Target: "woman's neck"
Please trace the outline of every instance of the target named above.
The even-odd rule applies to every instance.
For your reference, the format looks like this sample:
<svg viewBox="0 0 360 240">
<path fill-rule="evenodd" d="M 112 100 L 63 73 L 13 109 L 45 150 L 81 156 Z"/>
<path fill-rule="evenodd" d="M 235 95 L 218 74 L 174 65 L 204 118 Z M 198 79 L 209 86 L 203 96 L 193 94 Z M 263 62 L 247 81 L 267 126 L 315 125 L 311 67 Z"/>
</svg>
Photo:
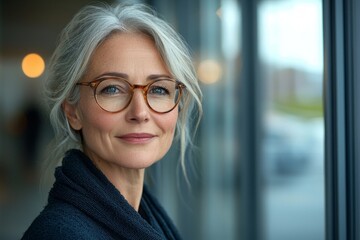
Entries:
<svg viewBox="0 0 360 240">
<path fill-rule="evenodd" d="M 122 169 L 117 171 L 116 171 L 111 174 L 107 175 L 105 174 L 109 180 L 120 192 L 133 208 L 138 212 L 143 191 L 144 175 L 145 169 Z"/>
<path fill-rule="evenodd" d="M 142 195 L 144 179 L 145 169 L 134 169 L 122 168 L 115 164 L 111 164 L 103 162 L 101 164 L 94 162 L 97 167 L 119 191 L 133 208 L 138 211 Z"/>
</svg>

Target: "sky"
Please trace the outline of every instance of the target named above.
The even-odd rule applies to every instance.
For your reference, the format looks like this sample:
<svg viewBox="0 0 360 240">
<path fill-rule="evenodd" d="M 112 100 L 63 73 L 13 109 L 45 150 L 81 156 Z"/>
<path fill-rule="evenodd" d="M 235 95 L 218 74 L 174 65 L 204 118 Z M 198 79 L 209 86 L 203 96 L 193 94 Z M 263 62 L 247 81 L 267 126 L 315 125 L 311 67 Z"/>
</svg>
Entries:
<svg viewBox="0 0 360 240">
<path fill-rule="evenodd" d="M 322 72 L 323 66 L 323 45 L 322 8 L 322 4 L 320 0 L 294 0 L 290 1 L 265 1 L 260 8 L 259 17 L 259 32 L 260 58 L 267 62 L 284 67 L 293 67 L 315 72 Z"/>
</svg>

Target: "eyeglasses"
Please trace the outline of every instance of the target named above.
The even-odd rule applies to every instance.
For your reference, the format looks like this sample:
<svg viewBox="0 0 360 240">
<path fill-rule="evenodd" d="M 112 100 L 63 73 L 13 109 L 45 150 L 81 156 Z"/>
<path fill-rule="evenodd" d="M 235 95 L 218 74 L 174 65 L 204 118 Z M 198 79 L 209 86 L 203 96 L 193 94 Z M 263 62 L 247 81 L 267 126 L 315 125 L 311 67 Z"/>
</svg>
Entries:
<svg viewBox="0 0 360 240">
<path fill-rule="evenodd" d="M 173 110 L 178 105 L 183 91 L 186 87 L 182 83 L 170 78 L 164 78 L 158 79 L 146 85 L 131 84 L 126 80 L 117 76 L 103 76 L 90 82 L 82 82 L 75 84 L 81 86 L 88 86 L 92 88 L 94 92 L 94 96 L 97 103 L 104 111 L 115 113 L 124 110 L 130 103 L 134 94 L 134 90 L 138 88 L 142 90 L 143 96 L 149 108 L 157 113 L 167 113 Z"/>
</svg>

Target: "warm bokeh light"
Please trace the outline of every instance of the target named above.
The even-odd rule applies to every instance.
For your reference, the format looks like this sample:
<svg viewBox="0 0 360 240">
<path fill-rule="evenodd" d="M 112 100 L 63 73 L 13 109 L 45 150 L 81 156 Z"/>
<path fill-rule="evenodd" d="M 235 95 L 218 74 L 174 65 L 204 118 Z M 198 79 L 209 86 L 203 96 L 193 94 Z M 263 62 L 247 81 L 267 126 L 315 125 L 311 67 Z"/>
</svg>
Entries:
<svg viewBox="0 0 360 240">
<path fill-rule="evenodd" d="M 22 62 L 22 69 L 25 75 L 30 78 L 36 78 L 40 76 L 41 76 L 45 69 L 45 63 L 42 57 L 39 55 L 35 53 L 32 53 L 25 56 Z"/>
<path fill-rule="evenodd" d="M 222 16 L 222 8 L 220 8 L 216 11 L 216 14 L 221 20 Z"/>
<path fill-rule="evenodd" d="M 220 64 L 215 60 L 211 59 L 208 59 L 201 62 L 198 67 L 198 76 L 201 82 L 208 84 L 212 84 L 220 80 L 220 79 L 222 75 L 222 68 Z"/>
</svg>

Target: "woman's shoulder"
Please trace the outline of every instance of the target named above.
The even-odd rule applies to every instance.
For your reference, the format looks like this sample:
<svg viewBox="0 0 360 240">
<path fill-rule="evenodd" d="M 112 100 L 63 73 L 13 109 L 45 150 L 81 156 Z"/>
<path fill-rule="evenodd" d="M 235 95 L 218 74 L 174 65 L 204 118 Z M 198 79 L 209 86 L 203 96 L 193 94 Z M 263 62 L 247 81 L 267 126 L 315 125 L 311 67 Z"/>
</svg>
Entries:
<svg viewBox="0 0 360 240">
<path fill-rule="evenodd" d="M 53 240 L 62 239 L 102 239 L 106 234 L 102 228 L 96 224 L 96 222 L 90 218 L 80 210 L 76 208 L 69 204 L 63 203 L 53 204 L 47 205 L 44 209 L 31 224 L 25 233 L 22 239 L 55 239 Z"/>
</svg>

